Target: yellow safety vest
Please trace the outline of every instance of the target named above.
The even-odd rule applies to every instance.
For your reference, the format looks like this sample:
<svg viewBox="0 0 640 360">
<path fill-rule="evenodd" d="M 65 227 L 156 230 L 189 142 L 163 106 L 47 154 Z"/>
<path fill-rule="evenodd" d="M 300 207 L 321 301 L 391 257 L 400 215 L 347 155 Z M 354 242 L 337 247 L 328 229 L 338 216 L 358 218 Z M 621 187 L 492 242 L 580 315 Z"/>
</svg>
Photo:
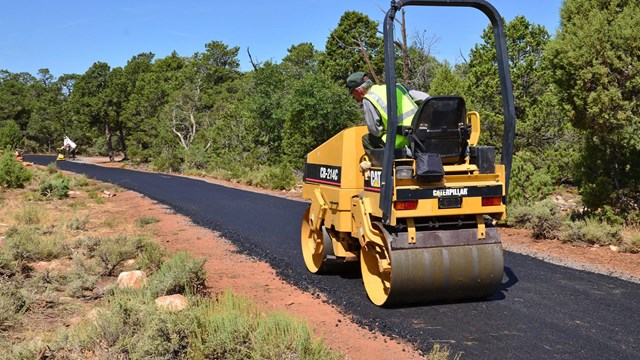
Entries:
<svg viewBox="0 0 640 360">
<path fill-rule="evenodd" d="M 404 85 L 398 84 L 396 86 L 397 104 L 398 126 L 403 126 L 411 127 L 413 116 L 417 111 L 418 107 L 410 96 L 408 90 Z M 387 100 L 386 85 L 373 85 L 369 90 L 365 96 L 374 106 L 378 111 L 380 113 L 385 134 L 382 135 L 382 140 L 386 142 L 386 134 L 388 118 L 387 109 Z M 408 138 L 397 131 L 395 143 L 395 148 L 398 149 L 403 147 L 409 144 Z"/>
</svg>

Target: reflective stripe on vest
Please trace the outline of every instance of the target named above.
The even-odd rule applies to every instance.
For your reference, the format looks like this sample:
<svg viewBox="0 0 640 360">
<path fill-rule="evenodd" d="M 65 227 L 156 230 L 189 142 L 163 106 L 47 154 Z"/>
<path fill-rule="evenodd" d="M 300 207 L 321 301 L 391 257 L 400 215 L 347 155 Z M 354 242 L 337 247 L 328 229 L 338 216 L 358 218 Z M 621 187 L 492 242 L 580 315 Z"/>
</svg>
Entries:
<svg viewBox="0 0 640 360">
<path fill-rule="evenodd" d="M 398 126 L 402 126 L 411 127 L 413 116 L 417 111 L 418 107 L 409 95 L 408 90 L 401 84 L 396 85 L 398 120 Z M 369 90 L 365 96 L 374 106 L 380 114 L 384 130 L 386 132 L 388 119 L 387 108 L 387 101 L 386 86 L 382 85 L 374 85 Z M 409 143 L 406 136 L 396 134 L 396 139 L 395 148 L 401 148 Z M 386 141 L 386 133 L 382 139 Z"/>
</svg>

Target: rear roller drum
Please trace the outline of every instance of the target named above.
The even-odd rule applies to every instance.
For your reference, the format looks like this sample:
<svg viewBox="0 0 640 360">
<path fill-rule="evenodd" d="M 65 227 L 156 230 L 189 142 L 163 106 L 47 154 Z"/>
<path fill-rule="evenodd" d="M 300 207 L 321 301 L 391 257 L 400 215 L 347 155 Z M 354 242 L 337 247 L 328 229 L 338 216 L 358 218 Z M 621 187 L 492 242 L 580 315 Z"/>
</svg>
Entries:
<svg viewBox="0 0 640 360">
<path fill-rule="evenodd" d="M 332 240 L 325 227 L 322 226 L 321 230 L 314 230 L 311 225 L 310 220 L 310 208 L 308 208 L 303 216 L 301 230 L 301 244 L 302 252 L 306 267 L 312 273 L 320 274 L 327 271 L 328 263 L 331 259 L 335 259 L 333 252 Z"/>
</svg>

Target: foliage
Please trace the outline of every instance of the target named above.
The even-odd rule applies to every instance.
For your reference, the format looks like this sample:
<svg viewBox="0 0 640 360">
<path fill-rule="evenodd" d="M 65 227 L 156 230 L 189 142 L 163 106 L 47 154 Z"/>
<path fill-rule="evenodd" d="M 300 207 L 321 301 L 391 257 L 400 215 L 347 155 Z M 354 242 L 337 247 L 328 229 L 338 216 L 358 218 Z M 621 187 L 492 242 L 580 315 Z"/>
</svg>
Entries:
<svg viewBox="0 0 640 360">
<path fill-rule="evenodd" d="M 378 34 L 378 24 L 367 16 L 357 11 L 347 11 L 341 17 L 337 26 L 330 34 L 325 46 L 325 52 L 320 60 L 320 66 L 334 81 L 344 83 L 350 74 L 357 71 L 363 71 L 369 74 L 374 82 L 380 83 L 383 79 L 383 69 L 384 65 L 383 44 L 382 38 Z"/>
<path fill-rule="evenodd" d="M 160 296 L 176 294 L 195 294 L 202 293 L 205 287 L 206 274 L 203 267 L 206 260 L 204 259 L 197 260 L 191 259 L 189 255 L 185 252 L 176 252 L 170 259 L 163 263 L 159 270 L 149 279 L 149 292 L 154 296 Z"/>
<path fill-rule="evenodd" d="M 39 193 L 46 198 L 50 198 L 63 199 L 68 197 L 69 187 L 69 178 L 65 176 L 61 173 L 56 173 L 41 184 L 39 188 Z"/>
<path fill-rule="evenodd" d="M 313 339 L 311 332 L 302 322 L 277 314 L 264 314 L 247 300 L 227 293 L 214 300 L 190 296 L 190 307 L 178 313 L 159 311 L 147 293 L 140 291 L 117 291 L 105 301 L 104 309 L 98 312 L 95 320 L 85 322 L 70 331 L 56 343 L 51 345 L 51 351 L 56 354 L 84 354 L 91 352 L 105 358 L 119 358 L 125 356 L 133 358 L 181 358 L 268 359 L 291 358 L 318 359 L 338 359 L 339 355 L 332 352 L 319 341 Z"/>
<path fill-rule="evenodd" d="M 72 252 L 62 237 L 56 236 L 46 236 L 40 233 L 38 227 L 27 227 L 21 226 L 10 228 L 5 234 L 6 238 L 2 251 L 9 255 L 14 261 L 21 262 L 47 261 L 68 255 Z"/>
<path fill-rule="evenodd" d="M 139 217 L 135 220 L 135 224 L 139 227 L 144 227 L 151 224 L 159 222 L 159 218 L 152 216 L 148 216 L 144 215 Z"/>
<path fill-rule="evenodd" d="M 514 155 L 512 167 L 512 174 L 509 193 L 509 201 L 512 203 L 526 203 L 539 201 L 545 199 L 551 194 L 555 187 L 550 175 L 544 168 L 540 168 L 542 165 L 540 159 L 536 159 L 534 155 L 527 151 L 522 151 Z"/>
<path fill-rule="evenodd" d="M 27 294 L 14 283 L 0 278 L 0 334 L 9 328 L 16 325 L 20 320 L 22 315 L 27 309 L 29 305 L 29 299 Z"/>
<path fill-rule="evenodd" d="M 565 228 L 560 238 L 563 242 L 576 243 L 585 243 L 591 245 L 620 245 L 623 241 L 621 233 L 621 227 L 609 224 L 596 220 L 587 218 L 583 221 L 567 222 Z"/>
<path fill-rule="evenodd" d="M 515 205 L 511 207 L 508 216 L 508 223 L 517 227 L 523 227 L 531 230 L 531 234 L 534 239 L 557 239 L 560 234 L 565 218 L 560 212 L 560 208 L 556 202 L 549 198 L 533 204 L 521 205 Z"/>
<path fill-rule="evenodd" d="M 294 177 L 292 169 L 288 165 L 283 164 L 278 166 L 270 166 L 262 168 L 257 174 L 255 184 L 260 187 L 268 189 L 281 190 L 289 190 L 293 188 L 296 182 L 296 178 Z"/>
<path fill-rule="evenodd" d="M 569 0 L 564 2 L 561 11 L 561 25 L 555 40 L 549 50 L 549 62 L 552 69 L 554 82 L 560 90 L 558 94 L 561 102 L 567 105 L 568 113 L 571 123 L 585 134 L 585 149 L 580 158 L 579 177 L 585 204 L 590 208 L 596 209 L 609 204 L 622 216 L 637 210 L 640 202 L 640 140 L 638 136 L 640 125 L 638 119 L 640 104 L 637 100 L 640 92 L 638 53 L 640 49 L 640 35 L 636 30 L 640 25 L 640 5 L 635 1 L 622 0 L 609 2 L 594 0 Z"/>
<path fill-rule="evenodd" d="M 18 148 L 22 139 L 22 135 L 19 126 L 16 122 L 12 120 L 7 120 L 4 124 L 0 123 L 0 149 L 7 149 L 10 151 Z"/>
<path fill-rule="evenodd" d="M 283 131 L 283 150 L 286 161 L 296 169 L 301 170 L 303 166 L 304 157 L 309 152 L 345 128 L 353 125 L 360 120 L 360 115 L 353 106 L 353 100 L 343 94 L 341 86 L 334 83 L 327 77 L 323 75 L 308 74 L 302 77 L 291 89 L 285 105 L 287 109 Z"/>
<path fill-rule="evenodd" d="M 20 162 L 16 160 L 10 151 L 5 151 L 0 157 L 0 187 L 13 188 L 23 188 L 25 184 L 29 182 L 32 177 L 32 173 L 25 169 Z"/>
</svg>

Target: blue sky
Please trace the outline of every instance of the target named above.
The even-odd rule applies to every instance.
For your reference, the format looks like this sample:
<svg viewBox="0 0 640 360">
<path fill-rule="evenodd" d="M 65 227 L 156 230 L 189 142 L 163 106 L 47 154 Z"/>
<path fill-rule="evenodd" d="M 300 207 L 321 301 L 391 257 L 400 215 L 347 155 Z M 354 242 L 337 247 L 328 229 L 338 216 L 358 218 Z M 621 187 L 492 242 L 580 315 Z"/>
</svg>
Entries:
<svg viewBox="0 0 640 360">
<path fill-rule="evenodd" d="M 328 36 L 337 25 L 342 14 L 349 10 L 358 11 L 381 23 L 389 6 L 390 0 L 296 0 L 269 1 L 251 0 L 238 1 L 150 0 L 81 0 L 26 0 L 4 2 L 0 15 L 0 68 L 15 72 L 28 72 L 35 75 L 40 68 L 48 68 L 55 77 L 68 73 L 84 73 L 95 61 L 104 61 L 113 67 L 124 66 L 131 57 L 142 52 L 153 52 L 158 59 L 167 56 L 174 50 L 182 56 L 190 56 L 194 53 L 204 51 L 204 45 L 213 40 L 240 47 L 239 57 L 242 71 L 251 70 L 247 51 L 249 47 L 254 60 L 280 62 L 291 45 L 307 42 L 313 43 L 316 49 L 323 50 Z M 476 9 L 463 8 L 406 7 L 408 35 L 425 30 L 428 36 L 436 36 L 439 40 L 431 50 L 435 56 L 453 63 L 461 61 L 460 51 L 466 58 L 471 47 L 479 41 L 482 30 L 488 23 L 486 16 Z M 559 25 L 559 11 L 562 0 L 489 0 L 507 21 L 522 14 L 531 22 L 544 25 L 552 35 Z"/>
</svg>

